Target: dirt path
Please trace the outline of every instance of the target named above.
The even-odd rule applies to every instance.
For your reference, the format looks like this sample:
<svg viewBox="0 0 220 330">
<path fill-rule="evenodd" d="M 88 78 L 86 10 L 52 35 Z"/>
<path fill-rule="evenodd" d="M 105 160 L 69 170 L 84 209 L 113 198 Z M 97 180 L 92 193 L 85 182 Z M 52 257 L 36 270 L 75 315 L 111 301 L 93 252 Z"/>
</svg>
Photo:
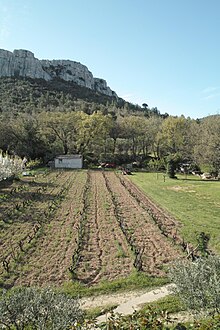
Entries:
<svg viewBox="0 0 220 330">
<path fill-rule="evenodd" d="M 133 291 L 118 293 L 102 295 L 91 297 L 84 298 L 80 299 L 80 304 L 82 309 L 91 309 L 97 307 L 104 307 L 108 305 L 120 305 L 126 302 L 127 301 L 140 296 L 146 292 L 146 290 L 136 290 L 138 291 Z"/>
<path fill-rule="evenodd" d="M 169 290 L 173 284 L 170 284 L 165 286 L 146 292 L 146 290 L 118 294 L 108 295 L 103 295 L 98 297 L 86 298 L 80 300 L 82 310 L 83 309 L 86 309 L 103 306 L 109 305 L 113 305 L 118 304 L 118 307 L 113 310 L 114 313 L 118 313 L 124 315 L 128 315 L 140 309 L 142 304 L 152 302 L 164 297 L 170 294 Z M 102 315 L 97 318 L 97 322 L 100 323 L 106 321 L 108 314 L 106 315 Z"/>
</svg>

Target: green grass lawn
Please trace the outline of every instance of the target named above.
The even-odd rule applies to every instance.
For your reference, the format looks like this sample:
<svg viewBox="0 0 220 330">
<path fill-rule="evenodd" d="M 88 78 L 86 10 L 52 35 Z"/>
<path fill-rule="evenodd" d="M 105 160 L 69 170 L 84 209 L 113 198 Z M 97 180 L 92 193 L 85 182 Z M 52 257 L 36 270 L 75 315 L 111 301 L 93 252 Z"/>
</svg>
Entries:
<svg viewBox="0 0 220 330">
<path fill-rule="evenodd" d="M 139 188 L 157 204 L 174 216 L 177 220 L 183 224 L 181 231 L 182 236 L 187 240 L 195 244 L 197 233 L 204 232 L 211 235 L 210 246 L 215 252 L 220 253 L 220 181 L 205 181 L 197 177 L 188 174 L 187 178 L 183 175 L 178 175 L 178 179 L 171 179 L 166 176 L 165 183 L 163 174 L 149 173 L 133 173 L 135 174 L 129 177 Z"/>
</svg>

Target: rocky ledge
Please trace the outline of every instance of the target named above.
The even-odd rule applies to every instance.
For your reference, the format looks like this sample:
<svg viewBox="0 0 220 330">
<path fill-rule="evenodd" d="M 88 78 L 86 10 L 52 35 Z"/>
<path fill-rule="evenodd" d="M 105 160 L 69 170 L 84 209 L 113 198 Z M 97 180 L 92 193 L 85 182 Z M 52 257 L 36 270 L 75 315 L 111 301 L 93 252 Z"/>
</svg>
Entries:
<svg viewBox="0 0 220 330">
<path fill-rule="evenodd" d="M 35 79 L 43 79 L 47 81 L 51 80 L 55 78 L 60 78 L 66 81 L 70 81 L 75 83 L 83 87 L 87 87 L 88 88 L 109 96 L 113 96 L 117 98 L 117 94 L 108 87 L 106 81 L 102 79 L 98 78 L 94 78 L 92 74 L 85 65 L 82 65 L 81 63 L 69 60 L 40 60 L 34 57 L 33 53 L 27 50 L 15 50 L 12 52 L 6 50 L 0 49 L 0 77 L 29 77 Z"/>
</svg>

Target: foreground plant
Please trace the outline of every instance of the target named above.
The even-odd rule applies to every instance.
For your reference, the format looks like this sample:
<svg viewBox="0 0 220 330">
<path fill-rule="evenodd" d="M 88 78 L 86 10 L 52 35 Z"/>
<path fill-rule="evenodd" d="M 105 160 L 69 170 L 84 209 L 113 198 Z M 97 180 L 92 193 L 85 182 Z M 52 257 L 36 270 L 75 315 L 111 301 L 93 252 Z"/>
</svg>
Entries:
<svg viewBox="0 0 220 330">
<path fill-rule="evenodd" d="M 127 316 L 116 315 L 112 314 L 112 315 L 106 323 L 102 325 L 100 325 L 100 329 L 112 330 L 127 329 L 135 330 L 136 329 L 145 330 L 143 329 L 160 330 L 166 330 L 170 329 L 168 326 L 167 322 L 169 321 L 169 318 L 167 314 L 157 309 L 149 308 L 150 309 L 143 311 L 145 312 L 135 312 L 131 315 Z"/>
<path fill-rule="evenodd" d="M 176 262 L 170 270 L 169 277 L 170 275 L 171 280 L 177 287 L 173 287 L 172 291 L 179 296 L 180 299 L 188 310 L 192 312 L 200 313 L 202 311 L 203 313 L 213 315 L 220 312 L 220 256 L 210 256 L 199 258 L 195 262 L 184 261 L 180 261 Z"/>
<path fill-rule="evenodd" d="M 58 330 L 62 330 L 70 328 L 75 323 L 82 319 L 82 314 L 77 300 L 70 298 L 63 294 L 56 293 L 50 289 L 24 288 L 18 288 L 9 293 L 4 293 L 0 301 L 0 329 L 17 330 L 22 330 L 26 328 L 40 330 L 51 330 L 49 329 Z"/>
</svg>

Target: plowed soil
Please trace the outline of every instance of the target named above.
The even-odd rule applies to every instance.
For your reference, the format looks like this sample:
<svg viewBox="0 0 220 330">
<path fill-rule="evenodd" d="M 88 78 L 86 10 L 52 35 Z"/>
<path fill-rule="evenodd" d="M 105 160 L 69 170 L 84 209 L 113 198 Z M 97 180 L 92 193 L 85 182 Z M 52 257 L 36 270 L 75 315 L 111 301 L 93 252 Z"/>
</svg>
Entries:
<svg viewBox="0 0 220 330">
<path fill-rule="evenodd" d="M 108 183 L 109 189 L 114 195 L 114 201 L 117 212 L 121 222 L 127 233 L 136 255 L 135 266 L 140 270 L 152 275 L 162 275 L 164 274 L 163 270 L 164 266 L 176 258 L 180 253 L 174 246 L 173 242 L 163 235 L 157 224 L 152 217 L 152 211 L 149 207 L 149 200 L 127 179 L 122 178 L 113 172 L 105 172 L 104 175 Z M 163 226 L 168 230 L 175 231 L 177 226 L 173 219 L 169 218 L 169 216 L 165 216 L 162 210 L 155 206 L 154 212 L 157 216 L 159 215 L 164 218 Z"/>
<path fill-rule="evenodd" d="M 92 171 L 70 171 L 52 172 L 47 177 L 42 176 L 22 185 L 27 187 L 26 198 L 23 191 L 16 193 L 19 184 L 14 183 L 12 187 L 0 187 L 0 195 L 6 197 L 0 208 L 1 215 L 3 219 L 0 246 L 1 257 L 0 274 L 2 286 L 23 285 L 34 285 L 41 286 L 50 285 L 59 286 L 72 278 L 76 279 L 88 285 L 93 285 L 105 279 L 110 280 L 128 276 L 135 268 L 150 275 L 159 276 L 164 275 L 165 266 L 182 254 L 178 242 L 182 241 L 178 234 L 178 223 L 161 209 L 155 205 L 124 176 L 113 171 Z M 23 205 L 24 199 L 30 202 Z M 15 203 L 19 204 L 17 213 Z"/>
</svg>

